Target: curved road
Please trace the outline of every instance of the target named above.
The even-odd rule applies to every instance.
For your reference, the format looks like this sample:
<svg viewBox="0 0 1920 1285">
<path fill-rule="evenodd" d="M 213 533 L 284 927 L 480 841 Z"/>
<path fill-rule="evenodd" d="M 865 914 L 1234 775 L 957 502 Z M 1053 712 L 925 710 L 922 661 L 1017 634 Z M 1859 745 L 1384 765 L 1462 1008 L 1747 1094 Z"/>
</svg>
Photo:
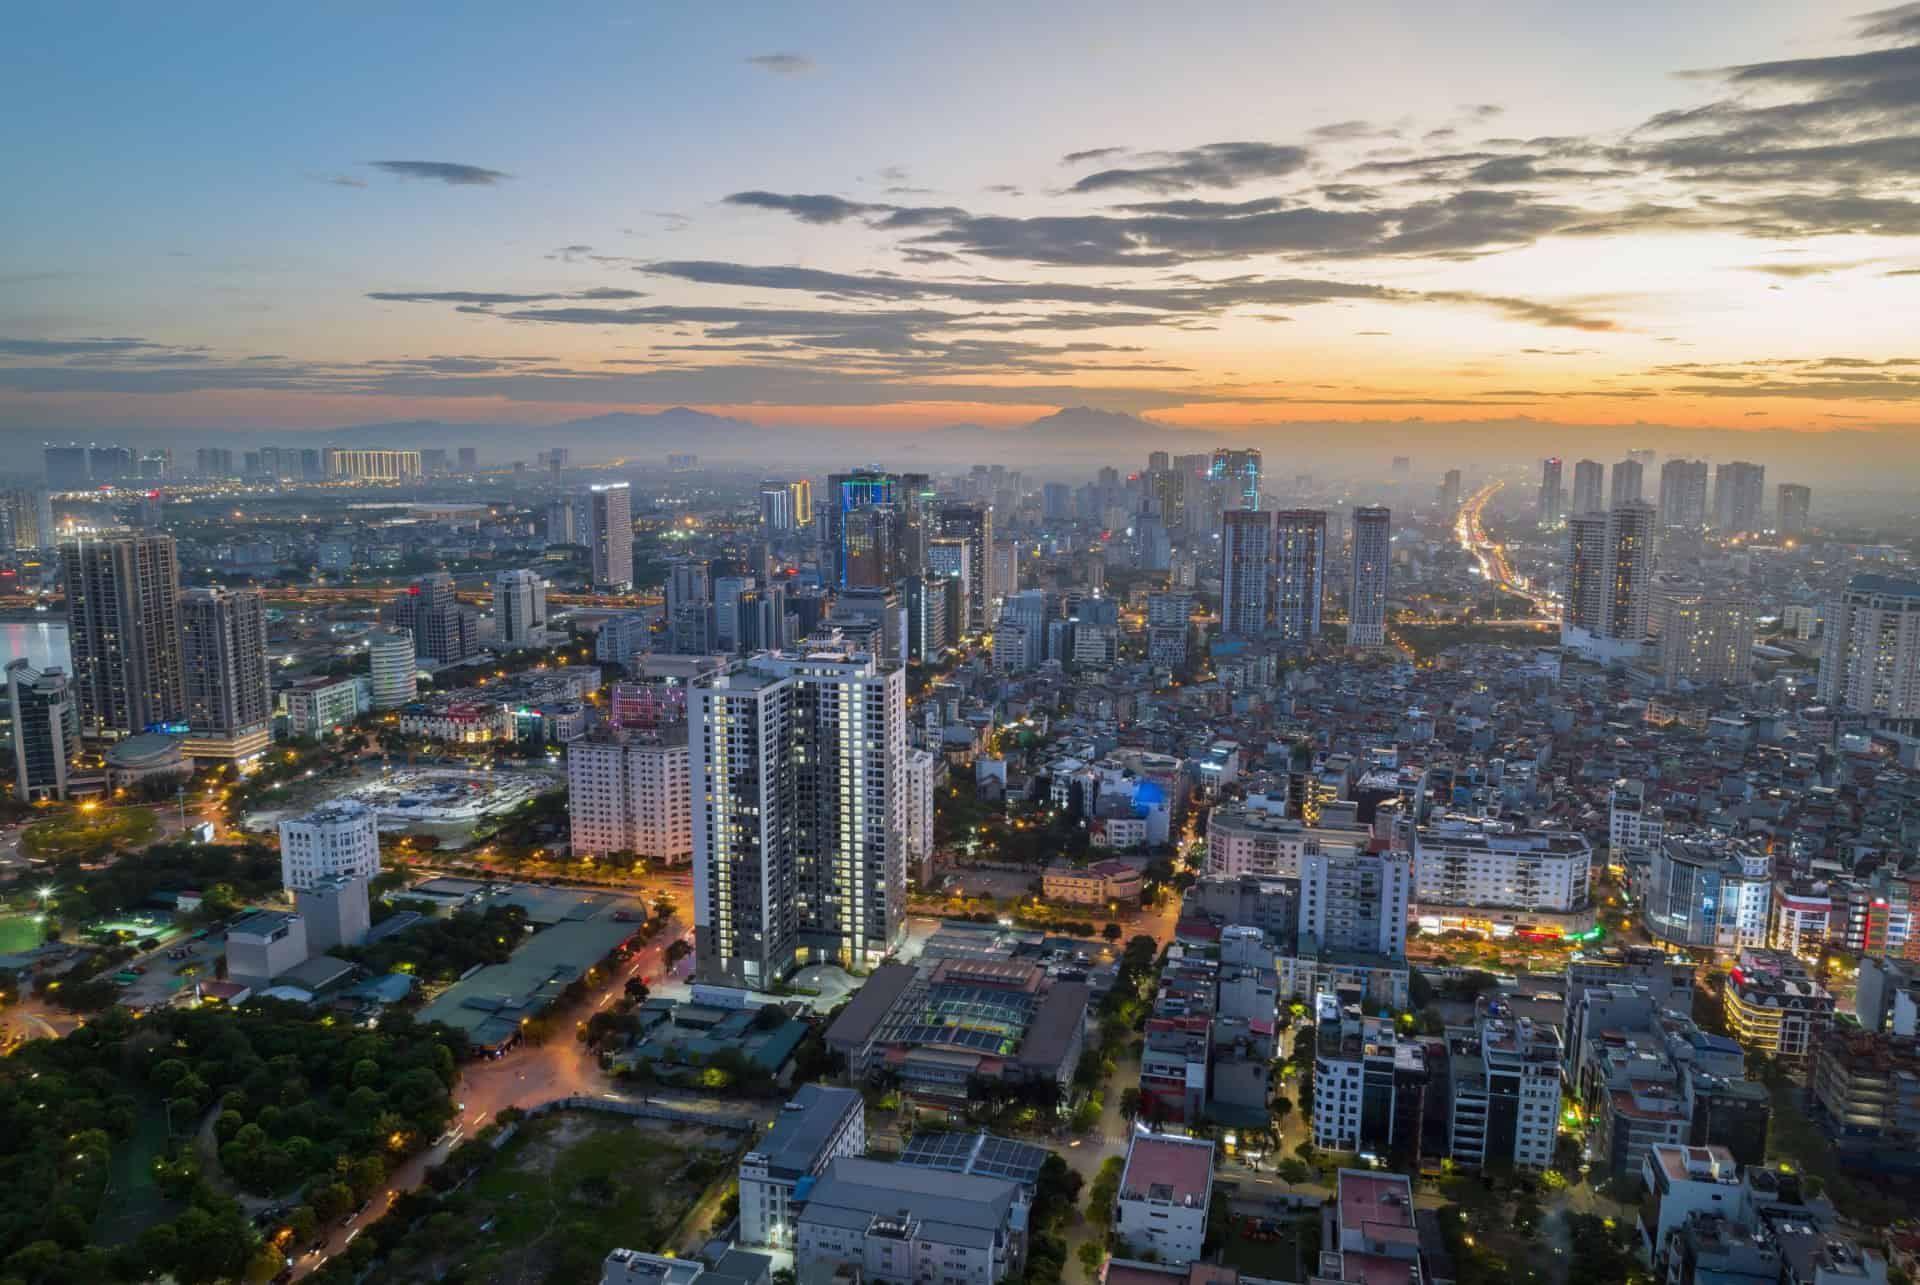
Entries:
<svg viewBox="0 0 1920 1285">
<path fill-rule="evenodd" d="M 594 1096 L 640 1101 L 641 1096 L 608 1092 L 608 1080 L 592 1054 L 573 1036 L 572 1024 L 611 1004 L 622 993 L 625 983 L 636 975 L 658 979 L 664 971 L 664 951 L 673 941 L 690 937 L 692 929 L 676 917 L 668 921 L 666 929 L 576 1008 L 555 1011 L 552 1036 L 542 1045 L 521 1045 L 498 1057 L 464 1064 L 455 1094 L 461 1107 L 447 1134 L 400 1165 L 370 1201 L 364 1213 L 326 1228 L 320 1250 L 303 1254 L 294 1261 L 293 1280 L 301 1279 L 347 1248 L 360 1232 L 386 1213 L 396 1195 L 424 1184 L 427 1170 L 445 1159 L 449 1152 L 508 1107 L 526 1108 L 561 1097 Z M 738 1105 L 691 1097 L 673 1104 L 691 1109 L 712 1108 L 717 1115 L 735 1111 Z M 763 1111 L 762 1104 L 749 1104 L 748 1110 Z"/>
</svg>

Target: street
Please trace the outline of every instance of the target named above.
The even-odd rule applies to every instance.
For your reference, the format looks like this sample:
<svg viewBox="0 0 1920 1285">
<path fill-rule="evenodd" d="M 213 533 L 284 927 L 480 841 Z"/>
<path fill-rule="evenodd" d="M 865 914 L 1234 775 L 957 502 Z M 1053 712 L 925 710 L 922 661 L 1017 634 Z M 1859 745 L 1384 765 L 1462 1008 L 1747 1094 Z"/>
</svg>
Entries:
<svg viewBox="0 0 1920 1285">
<path fill-rule="evenodd" d="M 634 976 L 660 978 L 665 971 L 664 952 L 673 941 L 689 936 L 691 928 L 676 916 L 623 967 L 577 1006 L 553 1013 L 553 1035 L 542 1044 L 520 1044 L 497 1058 L 482 1058 L 464 1065 L 454 1095 L 461 1107 L 447 1134 L 397 1167 L 363 1213 L 343 1225 L 327 1226 L 320 1249 L 295 1259 L 294 1279 L 301 1279 L 344 1250 L 360 1232 L 384 1215 L 397 1194 L 423 1185 L 428 1170 L 505 1109 L 530 1107 L 564 1097 L 600 1096 L 619 1101 L 675 1100 L 675 1105 L 711 1109 L 717 1114 L 765 1111 L 763 1104 L 729 1103 L 656 1091 L 648 1095 L 612 1091 L 594 1056 L 574 1035 L 574 1023 L 611 1004 Z"/>
</svg>

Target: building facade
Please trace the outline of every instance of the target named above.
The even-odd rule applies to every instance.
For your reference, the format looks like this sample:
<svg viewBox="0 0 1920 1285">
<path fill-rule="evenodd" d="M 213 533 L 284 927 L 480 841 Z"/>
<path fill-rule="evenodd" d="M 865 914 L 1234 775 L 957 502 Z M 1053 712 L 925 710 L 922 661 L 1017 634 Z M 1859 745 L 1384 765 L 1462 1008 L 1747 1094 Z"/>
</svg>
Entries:
<svg viewBox="0 0 1920 1285">
<path fill-rule="evenodd" d="M 280 824 L 281 859 L 284 888 L 295 892 L 314 887 L 323 879 L 338 876 L 372 879 L 381 872 L 376 813 L 368 806 L 354 801 L 334 801 L 304 814 L 283 819 Z"/>
<path fill-rule="evenodd" d="M 690 693 L 691 763 L 695 798 L 693 833 L 697 957 L 702 975 L 754 984 L 770 984 L 804 959 L 836 960 L 869 969 L 897 944 L 905 913 L 906 847 L 904 835 L 905 673 L 899 668 L 884 669 L 865 653 L 765 653 L 696 680 Z"/>
<path fill-rule="evenodd" d="M 1348 643 L 1354 647 L 1377 648 L 1385 645 L 1392 553 L 1391 510 L 1385 507 L 1363 506 L 1353 511 L 1351 575 L 1350 579 Z"/>
<path fill-rule="evenodd" d="M 189 729 L 183 752 L 196 759 L 245 760 L 261 755 L 272 741 L 273 703 L 270 687 L 265 597 L 258 589 L 190 589 L 181 596 L 185 720 Z"/>
<path fill-rule="evenodd" d="M 172 537 L 112 532 L 63 540 L 61 553 L 74 672 L 71 684 L 76 694 L 81 734 L 87 738 L 113 739 L 143 733 L 154 725 L 178 723 L 185 713 L 177 553 Z"/>
</svg>

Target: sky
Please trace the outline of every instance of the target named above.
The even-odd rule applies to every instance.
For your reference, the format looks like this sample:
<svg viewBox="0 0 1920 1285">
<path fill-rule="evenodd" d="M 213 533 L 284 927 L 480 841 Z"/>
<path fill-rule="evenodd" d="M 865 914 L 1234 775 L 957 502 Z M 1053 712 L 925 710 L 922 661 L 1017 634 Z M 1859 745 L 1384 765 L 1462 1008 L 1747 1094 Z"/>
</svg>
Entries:
<svg viewBox="0 0 1920 1285">
<path fill-rule="evenodd" d="M 1504 420 L 1777 429 L 1912 428 L 1920 418 L 1920 4 L 1867 12 L 1801 0 L 1181 4 L 1094 4 L 35 5 L 14 12 L 1 54 L 0 434 L 152 428 L 285 429 L 414 419 L 533 424 L 682 404 L 764 423 L 903 429 L 966 422 L 1003 426 L 1080 404 L 1217 429 L 1303 422 Z"/>
</svg>

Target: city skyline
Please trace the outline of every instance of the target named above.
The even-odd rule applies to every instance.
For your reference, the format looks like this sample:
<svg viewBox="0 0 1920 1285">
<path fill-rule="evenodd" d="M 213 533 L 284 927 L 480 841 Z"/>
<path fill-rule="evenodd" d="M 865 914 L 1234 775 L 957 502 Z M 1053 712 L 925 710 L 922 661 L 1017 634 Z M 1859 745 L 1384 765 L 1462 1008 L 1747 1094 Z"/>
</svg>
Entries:
<svg viewBox="0 0 1920 1285">
<path fill-rule="evenodd" d="M 582 9 L 568 25 L 500 10 L 447 43 L 437 16 L 387 15 L 378 54 L 342 80 L 338 55 L 367 45 L 323 13 L 228 24 L 126 11 L 102 38 L 56 10 L 27 15 L 22 39 L 48 53 L 12 79 L 16 100 L 61 122 L 25 140 L 0 265 L 0 427 L 28 434 L 145 429 L 319 429 L 404 418 L 535 424 L 684 404 L 774 428 L 921 429 L 963 422 L 1006 428 L 1079 404 L 1217 431 L 1293 423 L 1550 424 L 1782 430 L 1905 427 L 1916 388 L 1903 343 L 1920 271 L 1920 222 L 1900 186 L 1913 143 L 1920 9 L 1856 14 L 1781 4 L 1604 13 L 1564 3 L 1526 21 L 1377 5 L 1338 15 L 1235 15 L 1232 31 L 1143 7 L 1125 14 L 1131 38 L 1089 50 L 1075 16 L 880 14 L 849 23 L 761 9 L 749 23 L 680 14 L 650 25 L 614 10 Z M 510 61 L 532 85 L 507 108 L 444 109 Z M 126 219 L 126 191 L 138 184 L 142 218 Z M 1566 76 L 1569 59 L 1606 75 Z"/>
</svg>

